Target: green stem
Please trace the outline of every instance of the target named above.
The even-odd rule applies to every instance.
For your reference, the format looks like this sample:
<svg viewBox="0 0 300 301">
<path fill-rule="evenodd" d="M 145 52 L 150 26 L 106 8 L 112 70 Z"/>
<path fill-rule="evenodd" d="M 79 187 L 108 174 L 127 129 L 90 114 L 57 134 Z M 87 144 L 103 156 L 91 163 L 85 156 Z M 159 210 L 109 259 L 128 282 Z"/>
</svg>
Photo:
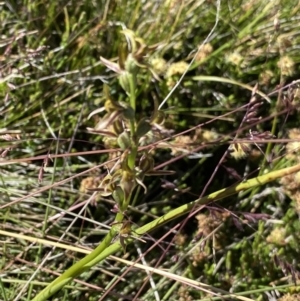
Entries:
<svg viewBox="0 0 300 301">
<path fill-rule="evenodd" d="M 76 277 L 81 274 L 85 271 L 90 269 L 93 265 L 94 259 L 98 257 L 105 249 L 107 249 L 114 237 L 118 234 L 115 226 L 111 228 L 111 229 L 99 246 L 92 252 L 76 263 L 60 276 L 57 278 L 36 296 L 32 301 L 37 301 L 46 300 Z M 117 216 L 116 219 L 117 221 Z"/>
<path fill-rule="evenodd" d="M 135 162 L 137 154 L 138 146 L 137 148 L 136 133 L 136 129 L 135 122 L 136 122 L 135 118 L 130 120 L 131 143 L 131 151 L 129 155 L 129 159 L 128 162 L 129 166 L 133 171 L 135 164 Z M 136 109 L 136 75 L 134 74 L 130 74 L 129 79 L 129 85 L 130 91 L 129 95 L 130 105 L 134 111 L 135 113 Z"/>
</svg>

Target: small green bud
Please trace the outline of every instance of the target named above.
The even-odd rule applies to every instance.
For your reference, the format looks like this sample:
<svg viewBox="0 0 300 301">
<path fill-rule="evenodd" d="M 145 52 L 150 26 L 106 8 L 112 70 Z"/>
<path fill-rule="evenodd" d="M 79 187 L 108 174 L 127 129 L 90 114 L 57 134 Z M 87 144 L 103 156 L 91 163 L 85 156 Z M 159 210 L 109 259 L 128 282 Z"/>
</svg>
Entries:
<svg viewBox="0 0 300 301">
<path fill-rule="evenodd" d="M 126 71 L 132 74 L 134 74 L 138 71 L 137 70 L 138 65 L 136 60 L 133 56 L 132 54 L 129 54 L 126 59 L 125 64 L 124 66 Z"/>
<path fill-rule="evenodd" d="M 133 120 L 135 117 L 135 113 L 132 107 L 128 106 L 123 110 L 123 117 L 128 120 Z"/>
<path fill-rule="evenodd" d="M 148 155 L 143 155 L 140 160 L 139 164 L 139 168 L 144 172 L 142 173 L 146 173 L 153 170 L 154 164 L 154 158 L 153 160 L 152 156 Z"/>
<path fill-rule="evenodd" d="M 130 138 L 128 132 L 125 131 L 119 135 L 117 139 L 118 144 L 122 150 L 125 150 L 129 148 L 131 144 Z"/>
<path fill-rule="evenodd" d="M 119 82 L 121 86 L 127 94 L 130 94 L 130 81 L 134 80 L 133 79 L 133 75 L 131 74 L 127 71 L 121 71 L 123 72 L 119 75 L 118 80 L 119 78 Z"/>
<path fill-rule="evenodd" d="M 165 120 L 165 116 L 164 112 L 159 110 L 159 111 L 156 112 L 156 115 L 153 120 L 153 123 L 160 125 L 162 125 L 163 124 Z"/>
<path fill-rule="evenodd" d="M 123 109 L 123 108 L 118 102 L 113 100 L 110 98 L 109 98 L 105 101 L 104 106 L 106 111 L 109 112 L 119 111 Z"/>
<path fill-rule="evenodd" d="M 102 197 L 103 196 L 107 196 L 111 195 L 112 191 L 109 189 L 111 188 L 110 185 L 112 179 L 111 175 L 107 175 L 102 181 L 98 187 L 103 189 L 103 192 L 101 192 Z"/>
<path fill-rule="evenodd" d="M 120 185 L 124 193 L 125 202 L 126 201 L 127 201 L 129 197 L 136 185 L 135 177 L 131 172 L 123 171 L 122 176 L 122 178 L 120 182 Z"/>
<path fill-rule="evenodd" d="M 113 126 L 113 130 L 115 134 L 119 135 L 124 132 L 124 128 L 121 120 L 119 119 L 118 119 L 114 121 Z"/>
<path fill-rule="evenodd" d="M 120 186 L 116 186 L 114 191 L 112 192 L 112 196 L 115 201 L 118 205 L 121 205 L 123 203 L 124 199 L 124 193 L 121 187 Z"/>
<path fill-rule="evenodd" d="M 137 126 L 136 133 L 136 135 L 138 139 L 145 135 L 146 134 L 151 130 L 151 126 L 149 120 L 145 118 L 144 118 L 140 120 Z"/>
</svg>

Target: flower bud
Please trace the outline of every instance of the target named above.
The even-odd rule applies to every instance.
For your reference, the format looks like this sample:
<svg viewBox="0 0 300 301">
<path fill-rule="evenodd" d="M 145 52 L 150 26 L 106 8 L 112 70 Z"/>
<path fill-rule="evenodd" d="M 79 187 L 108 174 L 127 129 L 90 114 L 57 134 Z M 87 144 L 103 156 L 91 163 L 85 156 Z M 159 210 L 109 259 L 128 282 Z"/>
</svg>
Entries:
<svg viewBox="0 0 300 301">
<path fill-rule="evenodd" d="M 152 122 L 156 124 L 161 125 L 164 123 L 165 119 L 165 113 L 162 111 L 158 110 L 155 115 L 152 121 Z"/>
<path fill-rule="evenodd" d="M 135 113 L 132 107 L 128 105 L 125 109 L 124 108 L 122 113 L 124 118 L 128 120 L 133 120 L 135 117 Z"/>
<path fill-rule="evenodd" d="M 148 120 L 144 118 L 145 119 L 141 119 L 138 124 L 137 127 L 136 131 L 136 135 L 138 139 L 145 135 L 146 134 L 151 130 L 151 126 Z"/>
<path fill-rule="evenodd" d="M 124 200 L 127 201 L 136 185 L 135 177 L 134 176 L 131 172 L 123 171 L 122 176 L 122 178 L 120 182 L 120 185 L 124 193 Z"/>
<path fill-rule="evenodd" d="M 124 66 L 126 71 L 132 74 L 136 74 L 138 65 L 136 60 L 131 53 L 127 56 L 126 62 L 125 60 L 125 64 Z"/>
<path fill-rule="evenodd" d="M 119 119 L 118 119 L 114 121 L 113 126 L 113 130 L 115 134 L 119 135 L 124 132 L 124 128 L 121 120 Z"/>
<path fill-rule="evenodd" d="M 140 160 L 139 164 L 139 168 L 141 169 L 143 173 L 146 173 L 153 170 L 154 164 L 154 158 L 153 160 L 152 156 L 148 155 L 143 155 Z"/>
<path fill-rule="evenodd" d="M 130 138 L 128 132 L 125 131 L 119 135 L 117 139 L 118 144 L 122 150 L 125 150 L 129 148 L 131 144 Z"/>
<path fill-rule="evenodd" d="M 124 193 L 121 187 L 120 186 L 116 186 L 114 191 L 112 192 L 112 196 L 115 201 L 118 205 L 121 205 L 123 203 L 124 199 Z"/>
<path fill-rule="evenodd" d="M 127 94 L 130 94 L 130 81 L 134 80 L 133 79 L 133 75 L 127 71 L 122 71 L 118 78 L 121 86 Z"/>
</svg>

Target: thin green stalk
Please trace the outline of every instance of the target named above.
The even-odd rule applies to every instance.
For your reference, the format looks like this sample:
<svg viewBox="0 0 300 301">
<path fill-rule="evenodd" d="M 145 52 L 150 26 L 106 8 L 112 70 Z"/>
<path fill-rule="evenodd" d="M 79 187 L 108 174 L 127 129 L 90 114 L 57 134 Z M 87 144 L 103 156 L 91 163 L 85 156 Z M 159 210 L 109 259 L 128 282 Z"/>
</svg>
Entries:
<svg viewBox="0 0 300 301">
<path fill-rule="evenodd" d="M 138 186 L 136 190 L 133 199 L 132 197 L 131 206 L 134 207 L 136 205 L 140 191 L 141 191 L 141 186 Z"/>
<path fill-rule="evenodd" d="M 260 20 L 265 17 L 266 14 L 270 12 L 270 8 L 271 10 L 273 6 L 274 8 L 274 2 L 272 1 L 268 1 L 261 12 L 255 17 L 251 23 L 250 23 L 239 32 L 238 37 L 240 39 L 241 39 L 246 36 L 246 35 L 251 33 Z"/>
<path fill-rule="evenodd" d="M 135 118 L 131 120 L 130 121 L 131 141 L 131 151 L 129 155 L 129 159 L 128 163 L 130 168 L 133 169 L 134 167 L 137 154 L 137 149 L 138 149 L 135 135 L 136 131 L 135 122 L 136 122 Z M 129 93 L 130 101 L 130 105 L 134 111 L 135 113 L 136 109 L 136 76 L 132 73 L 129 77 L 129 81 L 130 95 Z"/>
<path fill-rule="evenodd" d="M 2 296 L 4 301 L 7 301 L 8 299 L 6 295 L 5 287 L 1 279 L 1 276 L 0 279 L 0 288 L 1 296 Z"/>
<path fill-rule="evenodd" d="M 37 301 L 46 300 L 62 288 L 76 277 L 83 273 L 85 271 L 90 269 L 93 265 L 94 260 L 110 245 L 112 240 L 117 234 L 116 226 L 115 228 L 114 225 L 100 244 L 95 250 L 73 265 L 65 272 L 57 278 L 36 296 L 32 301 Z M 117 219 L 119 213 L 116 218 Z"/>
</svg>

